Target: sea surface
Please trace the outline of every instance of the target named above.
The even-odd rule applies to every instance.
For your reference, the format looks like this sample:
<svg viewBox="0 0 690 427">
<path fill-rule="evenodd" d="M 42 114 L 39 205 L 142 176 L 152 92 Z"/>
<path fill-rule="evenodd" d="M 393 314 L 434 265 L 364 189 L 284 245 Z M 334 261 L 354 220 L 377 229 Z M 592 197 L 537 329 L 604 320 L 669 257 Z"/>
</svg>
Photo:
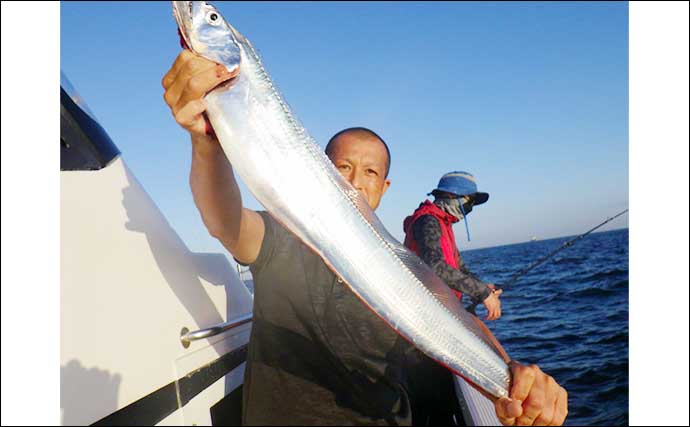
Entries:
<svg viewBox="0 0 690 427">
<path fill-rule="evenodd" d="M 569 414 L 565 425 L 628 425 L 628 229 L 589 234 L 522 277 L 501 296 L 502 316 L 499 320 L 487 323 L 512 358 L 523 363 L 535 363 L 565 387 L 569 394 Z M 504 283 L 514 274 L 576 236 L 568 237 L 460 252 L 467 266 L 483 280 L 499 284 Z M 481 306 L 476 313 L 484 318 L 485 312 Z"/>
</svg>

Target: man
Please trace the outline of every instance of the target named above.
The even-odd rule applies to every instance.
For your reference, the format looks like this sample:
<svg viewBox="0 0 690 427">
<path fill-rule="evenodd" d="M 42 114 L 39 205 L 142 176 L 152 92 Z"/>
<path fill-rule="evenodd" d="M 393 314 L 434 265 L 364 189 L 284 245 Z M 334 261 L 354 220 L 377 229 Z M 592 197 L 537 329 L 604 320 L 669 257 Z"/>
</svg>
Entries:
<svg viewBox="0 0 690 427">
<path fill-rule="evenodd" d="M 436 189 L 429 193 L 435 197 L 434 203 L 427 200 L 419 205 L 415 212 L 404 220 L 405 245 L 419 256 L 452 290 L 461 299 L 463 293 L 467 294 L 474 303 L 483 303 L 487 309 L 487 320 L 497 320 L 501 314 L 499 296 L 502 291 L 496 291 L 493 285 L 482 282 L 466 268 L 457 248 L 452 225 L 467 216 L 474 206 L 488 201 L 489 194 L 478 191 L 474 177 L 467 172 L 451 172 L 442 177 Z M 413 421 L 414 425 L 427 425 L 448 424 L 458 418 L 457 414 L 458 410 L 452 376 L 448 370 L 442 367 L 419 351 L 409 351 L 406 357 L 406 368 L 410 387 L 414 402 Z"/>
<path fill-rule="evenodd" d="M 210 233 L 221 241 L 238 262 L 251 266 L 255 286 L 254 319 L 246 364 L 243 403 L 243 424 L 348 425 L 410 424 L 410 408 L 399 354 L 406 344 L 374 314 L 361 303 L 311 251 L 264 212 L 256 212 L 243 207 L 241 197 L 232 169 L 203 116 L 206 106 L 203 96 L 217 85 L 235 76 L 219 66 L 184 50 L 163 79 L 164 97 L 178 123 L 190 133 L 192 142 L 192 161 L 190 182 L 195 202 Z M 338 133 L 329 143 L 328 155 L 341 173 L 364 197 L 372 208 L 376 208 L 390 183 L 387 177 L 390 159 L 386 144 L 374 133 L 361 127 Z M 536 367 L 513 364 L 513 400 L 501 399 L 496 404 L 497 412 L 505 424 L 562 421 L 567 411 L 565 391 Z"/>
<path fill-rule="evenodd" d="M 463 292 L 469 295 L 473 303 L 483 303 L 488 311 L 486 320 L 497 320 L 501 314 L 499 297 L 501 290 L 496 291 L 494 285 L 483 282 L 467 269 L 458 251 L 452 225 L 464 219 L 467 228 L 466 216 L 472 211 L 473 207 L 484 203 L 489 199 L 488 193 L 478 192 L 475 178 L 469 172 L 455 171 L 446 174 L 441 178 L 437 187 L 429 194 L 434 196 L 434 203 L 426 200 L 404 221 L 405 245 L 419 255 L 422 260 L 461 298 Z"/>
</svg>

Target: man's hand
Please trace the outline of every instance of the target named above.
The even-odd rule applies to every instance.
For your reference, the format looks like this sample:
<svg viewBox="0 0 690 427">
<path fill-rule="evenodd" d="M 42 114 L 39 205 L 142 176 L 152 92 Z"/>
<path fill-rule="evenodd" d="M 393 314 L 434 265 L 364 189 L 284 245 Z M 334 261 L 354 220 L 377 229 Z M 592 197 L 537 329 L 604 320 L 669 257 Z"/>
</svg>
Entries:
<svg viewBox="0 0 690 427">
<path fill-rule="evenodd" d="M 170 108 L 176 121 L 191 134 L 193 140 L 204 139 L 213 139 L 207 127 L 206 120 L 202 114 L 207 107 L 203 97 L 215 87 L 239 74 L 239 68 L 232 72 L 228 72 L 225 66 L 210 61 L 187 50 L 183 50 L 177 57 L 171 68 L 162 79 L 162 84 L 165 90 L 164 98 L 166 103 Z"/>
<path fill-rule="evenodd" d="M 482 302 L 485 306 L 488 312 L 487 317 L 486 315 L 485 320 L 495 320 L 501 317 L 501 304 L 499 298 L 503 291 L 504 290 L 495 290 L 495 286 L 493 284 L 489 284 L 486 286 L 492 290 L 491 294 Z"/>
<path fill-rule="evenodd" d="M 558 426 L 563 424 L 568 412 L 568 399 L 567 392 L 550 376 L 546 374 L 536 365 L 525 366 L 511 361 L 510 366 L 513 377 L 512 387 L 509 395 L 510 399 L 502 398 L 495 402 L 496 414 L 503 425 L 525 425 Z"/>
</svg>

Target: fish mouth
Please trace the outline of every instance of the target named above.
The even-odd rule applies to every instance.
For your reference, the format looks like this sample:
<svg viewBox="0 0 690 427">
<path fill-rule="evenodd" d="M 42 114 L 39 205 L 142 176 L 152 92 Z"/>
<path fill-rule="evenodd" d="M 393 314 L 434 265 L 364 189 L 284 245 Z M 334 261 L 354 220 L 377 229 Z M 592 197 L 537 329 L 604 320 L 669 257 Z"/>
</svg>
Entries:
<svg viewBox="0 0 690 427">
<path fill-rule="evenodd" d="M 193 1 L 172 1 L 173 11 L 173 15 L 176 21 L 181 36 L 188 47 L 192 47 L 189 31 L 192 25 L 193 7 Z"/>
</svg>

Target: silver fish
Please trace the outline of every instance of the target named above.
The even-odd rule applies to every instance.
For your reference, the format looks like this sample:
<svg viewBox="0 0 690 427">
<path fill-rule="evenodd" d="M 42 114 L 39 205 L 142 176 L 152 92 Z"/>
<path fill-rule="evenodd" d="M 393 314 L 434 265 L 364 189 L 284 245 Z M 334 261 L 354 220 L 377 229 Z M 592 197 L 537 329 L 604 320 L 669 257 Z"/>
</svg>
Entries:
<svg viewBox="0 0 690 427">
<path fill-rule="evenodd" d="M 275 219 L 286 227 L 319 255 L 364 303 L 400 334 L 435 360 L 495 397 L 507 397 L 511 378 L 509 368 L 497 350 L 450 290 L 417 256 L 406 248 L 387 231 L 365 200 L 341 175 L 320 147 L 297 120 L 269 76 L 252 44 L 228 23 L 214 6 L 202 1 L 174 1 L 173 12 L 186 45 L 195 53 L 223 65 L 229 70 L 240 69 L 239 76 L 206 95 L 208 117 L 226 155 L 234 169 L 255 197 Z"/>
</svg>

